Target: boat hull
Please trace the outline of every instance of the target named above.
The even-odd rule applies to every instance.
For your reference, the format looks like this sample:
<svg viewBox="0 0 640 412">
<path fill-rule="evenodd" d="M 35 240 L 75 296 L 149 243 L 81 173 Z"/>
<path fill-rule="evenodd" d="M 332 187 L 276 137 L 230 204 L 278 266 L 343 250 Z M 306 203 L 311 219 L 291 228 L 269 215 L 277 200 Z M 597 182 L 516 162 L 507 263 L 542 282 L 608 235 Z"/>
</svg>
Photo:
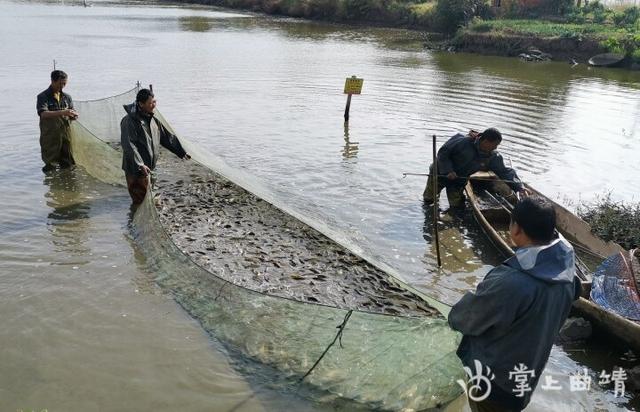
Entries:
<svg viewBox="0 0 640 412">
<path fill-rule="evenodd" d="M 603 334 L 614 337 L 636 351 L 640 351 L 640 325 L 632 321 L 600 307 L 588 299 L 591 283 L 583 281 L 583 295 L 573 304 L 573 312 L 587 319 Z M 545 199 L 553 205 L 557 216 L 557 230 L 572 242 L 578 242 L 580 247 L 604 258 L 624 250 L 622 247 L 612 242 L 607 242 L 599 238 L 592 233 L 588 224 L 577 216 L 531 187 L 526 186 L 532 193 Z M 470 180 L 465 190 L 476 220 L 491 241 L 506 258 L 514 254 L 513 245 L 509 243 L 506 234 L 501 235 L 495 226 L 494 222 L 503 218 L 507 211 L 502 209 L 502 215 L 497 208 L 489 209 L 483 208 L 482 202 L 473 184 Z M 492 174 L 480 173 L 478 177 L 487 178 L 496 177 Z M 495 185 L 505 185 L 496 180 Z"/>
</svg>

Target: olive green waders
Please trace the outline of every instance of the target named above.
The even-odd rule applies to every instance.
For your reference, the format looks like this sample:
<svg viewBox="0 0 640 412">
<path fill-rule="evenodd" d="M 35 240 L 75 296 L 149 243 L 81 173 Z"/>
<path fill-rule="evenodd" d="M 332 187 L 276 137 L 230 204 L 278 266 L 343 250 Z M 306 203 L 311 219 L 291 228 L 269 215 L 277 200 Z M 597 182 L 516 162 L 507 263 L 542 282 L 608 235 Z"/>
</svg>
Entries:
<svg viewBox="0 0 640 412">
<path fill-rule="evenodd" d="M 434 199 L 433 197 L 434 193 L 434 185 L 436 180 L 433 171 L 433 165 L 431 165 L 429 169 L 429 175 L 427 181 L 427 185 L 423 194 L 423 197 L 426 204 L 431 204 L 438 200 L 440 191 L 446 187 L 447 198 L 451 207 L 459 208 L 464 206 L 465 199 L 463 191 L 464 191 L 464 182 L 460 179 L 450 183 L 448 182 L 446 177 L 440 177 L 437 179 L 438 183 L 437 194 L 438 192 L 438 198 Z"/>
<path fill-rule="evenodd" d="M 46 166 L 51 166 L 57 162 L 62 168 L 75 164 L 71 151 L 70 121 L 64 117 L 46 119 L 40 118 L 40 142 L 42 159 Z"/>
</svg>

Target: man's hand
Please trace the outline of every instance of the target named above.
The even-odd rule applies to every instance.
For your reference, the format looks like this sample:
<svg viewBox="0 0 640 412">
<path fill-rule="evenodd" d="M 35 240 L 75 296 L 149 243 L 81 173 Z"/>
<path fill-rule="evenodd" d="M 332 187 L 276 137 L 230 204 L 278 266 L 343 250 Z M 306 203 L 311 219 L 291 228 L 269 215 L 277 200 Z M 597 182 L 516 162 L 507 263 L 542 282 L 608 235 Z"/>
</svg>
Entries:
<svg viewBox="0 0 640 412">
<path fill-rule="evenodd" d="M 151 170 L 145 165 L 143 165 L 139 167 L 140 172 L 144 175 L 142 176 L 148 176 L 151 172 Z"/>
<path fill-rule="evenodd" d="M 78 118 L 78 114 L 75 110 L 71 109 L 68 109 L 64 110 L 64 115 L 68 117 L 72 120 L 76 120 Z"/>
<path fill-rule="evenodd" d="M 456 172 L 453 171 L 447 174 L 447 178 L 450 180 L 453 180 L 457 179 L 458 176 L 457 176 Z"/>
<path fill-rule="evenodd" d="M 183 157 L 184 160 L 190 160 L 191 158 L 191 156 L 189 154 L 185 153 L 185 155 Z"/>
<path fill-rule="evenodd" d="M 518 190 L 517 195 L 518 198 L 522 198 L 530 196 L 533 193 L 527 189 L 523 187 L 522 189 Z"/>
</svg>

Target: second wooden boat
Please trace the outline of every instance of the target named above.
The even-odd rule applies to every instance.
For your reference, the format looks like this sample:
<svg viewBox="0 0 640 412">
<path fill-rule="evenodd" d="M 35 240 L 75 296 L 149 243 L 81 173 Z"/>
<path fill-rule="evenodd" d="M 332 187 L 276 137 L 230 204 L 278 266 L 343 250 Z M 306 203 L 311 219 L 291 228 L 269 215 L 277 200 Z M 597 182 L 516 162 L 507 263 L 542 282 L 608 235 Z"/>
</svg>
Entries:
<svg viewBox="0 0 640 412">
<path fill-rule="evenodd" d="M 506 184 L 498 180 L 493 173 L 479 171 L 468 183 L 465 190 L 476 219 L 493 244 L 508 258 L 514 254 L 514 245 L 510 239 L 509 232 L 510 212 L 503 202 L 500 193 L 510 190 Z M 556 211 L 558 231 L 574 246 L 577 258 L 577 272 L 587 274 L 608 256 L 624 251 L 621 246 L 613 242 L 607 242 L 592 233 L 590 225 L 568 210 L 531 187 L 526 185 L 530 192 L 549 201 Z M 602 308 L 588 299 L 591 288 L 590 278 L 582 281 L 583 287 L 583 296 L 574 303 L 574 312 L 590 320 L 594 327 L 624 343 L 635 350 L 640 351 L 640 327 L 637 323 Z"/>
</svg>

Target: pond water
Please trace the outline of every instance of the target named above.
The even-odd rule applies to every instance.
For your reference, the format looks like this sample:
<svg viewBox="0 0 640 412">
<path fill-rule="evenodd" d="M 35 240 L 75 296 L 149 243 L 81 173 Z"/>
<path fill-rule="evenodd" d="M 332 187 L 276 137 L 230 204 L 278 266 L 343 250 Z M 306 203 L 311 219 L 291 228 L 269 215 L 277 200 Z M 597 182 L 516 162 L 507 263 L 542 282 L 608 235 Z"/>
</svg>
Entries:
<svg viewBox="0 0 640 412">
<path fill-rule="evenodd" d="M 321 404 L 271 390 L 261 381 L 238 371 L 231 356 L 157 286 L 129 233 L 129 199 L 124 190 L 99 183 L 79 170 L 42 175 L 34 97 L 48 86 L 53 61 L 71 76 L 66 91 L 78 100 L 96 99 L 128 90 L 138 81 L 153 84 L 159 108 L 178 132 L 252 176 L 294 209 L 323 222 L 402 274 L 403 278 L 427 294 L 451 304 L 501 260 L 471 218 L 443 217 L 441 240 L 445 256 L 443 269 L 436 269 L 428 222 L 421 205 L 424 177 L 401 177 L 404 172 L 425 173 L 431 160 L 431 135 L 436 134 L 439 145 L 456 132 L 497 126 L 505 135 L 500 150 L 526 182 L 572 209 L 609 192 L 615 201 L 637 201 L 640 118 L 639 73 L 610 69 L 596 69 L 559 62 L 531 63 L 505 58 L 423 51 L 423 36 L 420 32 L 316 23 L 193 6 L 122 2 L 91 2 L 87 8 L 76 2 L 1 2 L 0 7 L 0 52 L 4 57 L 0 72 L 5 98 L 0 104 L 5 149 L 0 174 L 5 185 L 0 201 L 0 312 L 4 321 L 1 336 L 0 409 L 99 410 L 151 409 L 160 410 L 261 410 L 278 410 L 293 402 L 297 410 L 324 408 Z M 596 346 L 556 349 L 551 363 L 568 372 L 587 366 L 594 374 L 617 365 L 632 366 L 636 359 L 616 349 Z M 350 125 L 344 126 L 344 78 L 353 75 L 364 78 L 363 94 L 352 98 Z M 614 403 L 610 392 L 593 394 L 587 404 L 613 410 L 619 405 L 634 408 L 625 398 Z"/>
</svg>

